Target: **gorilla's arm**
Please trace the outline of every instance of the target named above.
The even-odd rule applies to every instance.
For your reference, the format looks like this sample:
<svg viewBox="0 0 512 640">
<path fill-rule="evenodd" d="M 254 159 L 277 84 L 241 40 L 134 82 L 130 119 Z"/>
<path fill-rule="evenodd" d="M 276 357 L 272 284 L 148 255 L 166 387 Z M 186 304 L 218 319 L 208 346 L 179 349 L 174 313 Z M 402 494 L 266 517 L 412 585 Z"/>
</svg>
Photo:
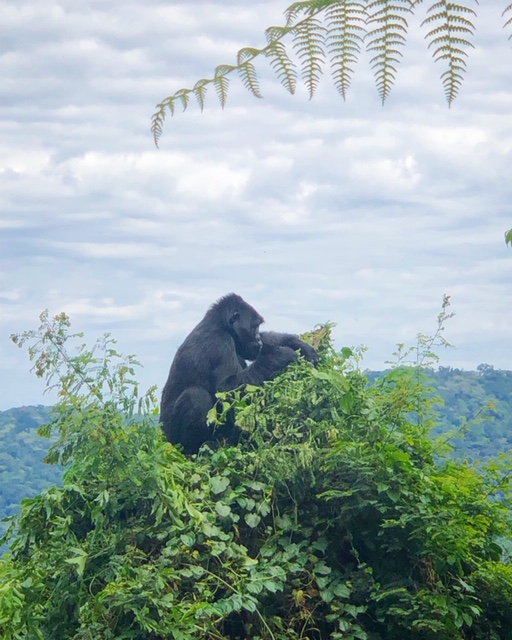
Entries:
<svg viewBox="0 0 512 640">
<path fill-rule="evenodd" d="M 270 332 L 261 332 L 260 336 L 263 343 L 263 350 L 266 347 L 286 347 L 299 352 L 307 361 L 311 362 L 316 366 L 319 361 L 318 355 L 314 348 L 300 339 L 297 335 L 293 334 Z"/>
<path fill-rule="evenodd" d="M 284 371 L 289 365 L 297 360 L 297 353 L 291 348 L 286 346 L 263 344 L 262 351 L 255 361 L 248 366 L 243 367 L 239 359 L 237 360 L 238 366 L 238 370 L 235 369 L 224 360 L 214 372 L 216 383 L 216 389 L 219 391 L 226 391 L 234 389 L 242 385 L 248 384 L 257 386 L 261 386 L 266 381 L 271 380 Z"/>
<path fill-rule="evenodd" d="M 234 374 L 232 365 L 227 366 L 226 359 L 222 362 L 219 368 L 215 371 L 216 387 L 218 391 L 225 391 L 233 389 L 245 384 L 260 386 L 266 381 L 271 380 L 281 373 L 292 363 L 298 361 L 297 350 L 307 360 L 316 366 L 319 361 L 318 355 L 313 347 L 301 340 L 294 334 L 271 332 L 261 332 L 260 336 L 262 343 L 262 350 L 257 359 L 248 366 L 244 366 L 246 362 L 238 356 L 238 362 L 241 368 Z"/>
</svg>

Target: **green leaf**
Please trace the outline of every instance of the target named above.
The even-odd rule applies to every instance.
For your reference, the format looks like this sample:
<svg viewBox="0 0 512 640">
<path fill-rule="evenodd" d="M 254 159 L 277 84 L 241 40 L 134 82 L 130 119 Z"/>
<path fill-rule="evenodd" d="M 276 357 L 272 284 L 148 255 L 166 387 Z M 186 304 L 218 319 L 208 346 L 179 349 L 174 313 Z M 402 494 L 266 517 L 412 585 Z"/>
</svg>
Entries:
<svg viewBox="0 0 512 640">
<path fill-rule="evenodd" d="M 258 525 L 261 521 L 261 517 L 258 515 L 254 513 L 249 513 L 245 514 L 244 519 L 247 525 L 252 528 L 257 527 Z"/>
<path fill-rule="evenodd" d="M 196 541 L 196 536 L 193 534 L 188 533 L 190 534 L 184 534 L 180 535 L 180 539 L 183 544 L 188 547 L 191 548 L 193 547 Z"/>
<path fill-rule="evenodd" d="M 211 491 L 215 494 L 219 494 L 225 491 L 229 485 L 229 479 L 225 476 L 213 476 L 210 481 Z"/>
<path fill-rule="evenodd" d="M 79 548 L 73 547 L 68 550 L 76 555 L 72 558 L 66 558 L 64 561 L 69 564 L 76 565 L 76 569 L 79 576 L 83 576 L 85 569 L 86 562 L 88 558 L 88 554 L 83 550 Z"/>
<path fill-rule="evenodd" d="M 228 517 L 231 513 L 231 507 L 221 502 L 216 502 L 215 505 L 215 509 L 218 514 L 222 517 Z"/>
</svg>

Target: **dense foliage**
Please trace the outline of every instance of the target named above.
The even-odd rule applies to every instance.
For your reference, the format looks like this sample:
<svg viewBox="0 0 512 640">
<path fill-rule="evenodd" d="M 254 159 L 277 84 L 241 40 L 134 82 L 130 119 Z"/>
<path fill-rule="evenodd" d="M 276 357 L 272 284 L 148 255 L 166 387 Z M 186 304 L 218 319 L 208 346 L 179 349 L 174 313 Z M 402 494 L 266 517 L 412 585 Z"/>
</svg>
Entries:
<svg viewBox="0 0 512 640">
<path fill-rule="evenodd" d="M 0 562 L 0 636 L 8 640 L 114 639 L 267 638 L 280 639 L 441 640 L 506 640 L 512 623 L 512 568 L 502 550 L 510 536 L 509 461 L 492 462 L 480 470 L 443 456 L 444 441 L 430 440 L 432 397 L 418 368 L 396 368 L 369 386 L 350 350 L 332 351 L 327 329 L 314 336 L 323 358 L 318 370 L 302 362 L 263 388 L 223 397 L 219 418 L 233 400 L 248 438 L 238 447 L 203 449 L 197 458 L 187 459 L 155 429 L 152 392 L 138 400 L 133 358 L 122 359 L 108 337 L 90 351 L 84 346 L 71 356 L 69 321 L 63 314 L 51 321 L 44 313 L 40 329 L 17 337 L 19 343 L 29 342 L 37 373 L 60 385 L 60 400 L 45 431 L 58 435 L 49 455 L 49 461 L 67 463 L 63 484 L 24 501 L 17 529 L 10 534 L 11 554 Z"/>
<path fill-rule="evenodd" d="M 494 369 L 491 365 L 481 364 L 476 371 L 466 371 L 441 366 L 437 369 L 426 370 L 427 379 L 443 403 L 436 407 L 436 423 L 431 432 L 432 436 L 445 435 L 453 446 L 452 455 L 458 459 L 481 460 L 497 457 L 503 452 L 512 450 L 512 371 Z M 37 436 L 37 428 L 48 419 L 50 408 L 41 406 L 27 406 L 0 412 L 0 518 L 18 513 L 21 499 L 34 496 L 53 484 L 60 483 L 62 475 L 61 467 L 47 465 L 43 461 L 49 446 L 48 441 Z M 387 374 L 382 372 L 364 371 L 371 384 Z M 0 531 L 5 523 L 0 522 Z"/>
</svg>

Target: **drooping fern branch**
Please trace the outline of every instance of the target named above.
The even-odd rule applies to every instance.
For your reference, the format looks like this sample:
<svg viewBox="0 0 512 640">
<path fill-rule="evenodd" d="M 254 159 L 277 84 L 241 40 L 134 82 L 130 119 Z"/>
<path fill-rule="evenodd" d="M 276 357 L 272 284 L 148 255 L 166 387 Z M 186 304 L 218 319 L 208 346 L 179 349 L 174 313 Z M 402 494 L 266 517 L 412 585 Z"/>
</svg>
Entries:
<svg viewBox="0 0 512 640">
<path fill-rule="evenodd" d="M 270 26 L 265 33 L 267 43 L 263 48 L 245 47 L 238 52 L 236 64 L 216 66 L 213 77 L 198 80 L 192 89 L 181 89 L 159 103 L 153 116 L 151 129 L 157 147 L 167 112 L 173 116 L 178 105 L 186 111 L 192 93 L 203 111 L 208 87 L 211 83 L 223 108 L 226 103 L 230 78 L 236 70 L 247 90 L 257 97 L 262 97 L 255 65 L 256 58 L 266 58 L 283 87 L 293 95 L 295 91 L 299 72 L 311 99 L 316 90 L 325 66 L 329 62 L 335 88 L 345 98 L 364 43 L 371 57 L 370 64 L 374 72 L 377 89 L 383 103 L 388 97 L 395 80 L 407 34 L 408 18 L 424 0 L 303 0 L 292 4 L 285 11 L 286 23 L 281 26 Z M 433 0 L 428 8 L 422 25 L 429 29 L 425 37 L 436 61 L 446 63 L 447 68 L 441 75 L 447 101 L 451 105 L 460 88 L 466 68 L 467 49 L 471 48 L 475 28 L 471 20 L 477 15 L 469 5 L 479 0 Z M 504 27 L 512 26 L 512 3 L 502 13 L 507 18 Z M 291 40 L 293 59 L 286 46 L 286 40 Z"/>
<path fill-rule="evenodd" d="M 199 80 L 192 89 L 182 89 L 159 103 L 153 116 L 151 129 L 157 146 L 163 130 L 163 125 L 167 112 L 174 116 L 177 103 L 185 110 L 188 105 L 189 94 L 194 93 L 201 109 L 204 108 L 206 92 L 209 84 L 214 83 L 217 95 L 223 108 L 226 102 L 230 74 L 234 71 L 238 72 L 245 87 L 256 97 L 262 97 L 253 60 L 259 57 L 267 58 L 283 87 L 293 95 L 295 91 L 298 74 L 297 65 L 290 56 L 283 40 L 289 36 L 300 68 L 301 76 L 312 98 L 317 87 L 326 59 L 329 58 L 335 86 L 344 99 L 349 86 L 354 65 L 357 61 L 366 32 L 365 24 L 367 17 L 365 2 L 349 0 L 305 0 L 293 3 L 285 12 L 286 24 L 282 26 L 271 26 L 265 32 L 267 45 L 260 49 L 247 46 L 238 52 L 236 65 L 220 65 L 215 70 L 213 78 Z"/>
</svg>

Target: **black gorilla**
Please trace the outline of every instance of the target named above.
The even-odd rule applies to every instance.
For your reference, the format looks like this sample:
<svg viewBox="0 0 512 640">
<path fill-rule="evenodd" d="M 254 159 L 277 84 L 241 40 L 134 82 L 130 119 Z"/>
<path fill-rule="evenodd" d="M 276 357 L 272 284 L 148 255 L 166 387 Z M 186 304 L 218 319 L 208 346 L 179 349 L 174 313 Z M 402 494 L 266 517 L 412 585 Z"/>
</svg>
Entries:
<svg viewBox="0 0 512 640">
<path fill-rule="evenodd" d="M 316 364 L 318 357 L 315 350 L 295 335 L 271 332 L 259 332 L 259 325 L 265 321 L 257 311 L 236 294 L 228 294 L 212 305 L 201 322 L 196 326 L 178 349 L 172 364 L 162 395 L 160 417 L 163 429 L 167 439 L 175 444 L 180 444 L 187 455 L 197 453 L 201 445 L 207 441 L 226 439 L 232 443 L 238 442 L 240 431 L 233 421 L 214 431 L 207 423 L 207 414 L 214 405 L 216 392 L 231 390 L 245 384 L 260 385 L 265 381 L 272 379 L 298 358 L 296 351 L 300 351 L 306 359 Z M 252 361 L 248 367 L 246 360 Z"/>
</svg>

